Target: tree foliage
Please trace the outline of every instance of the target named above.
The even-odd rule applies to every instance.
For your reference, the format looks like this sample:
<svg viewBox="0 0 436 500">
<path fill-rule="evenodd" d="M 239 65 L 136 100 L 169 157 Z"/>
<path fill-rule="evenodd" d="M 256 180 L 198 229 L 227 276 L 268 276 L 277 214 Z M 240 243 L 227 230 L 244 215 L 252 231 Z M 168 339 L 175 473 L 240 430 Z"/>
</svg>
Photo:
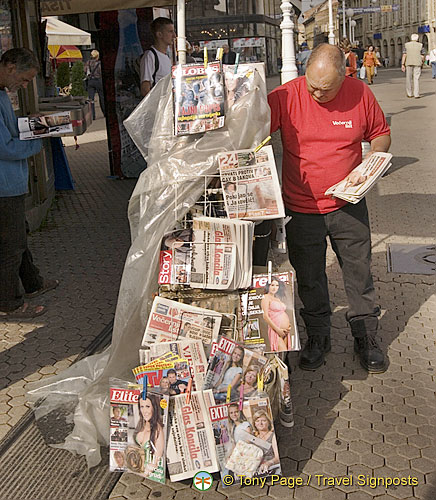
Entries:
<svg viewBox="0 0 436 500">
<path fill-rule="evenodd" d="M 83 62 L 79 61 L 73 64 L 71 72 L 71 78 L 72 86 L 71 90 L 70 95 L 75 96 L 87 96 L 87 92 L 84 85 L 84 79 L 85 75 L 84 70 L 84 66 Z"/>
<path fill-rule="evenodd" d="M 56 84 L 60 89 L 67 87 L 70 83 L 70 73 L 69 64 L 66 62 L 62 62 L 58 67 L 56 73 Z"/>
</svg>

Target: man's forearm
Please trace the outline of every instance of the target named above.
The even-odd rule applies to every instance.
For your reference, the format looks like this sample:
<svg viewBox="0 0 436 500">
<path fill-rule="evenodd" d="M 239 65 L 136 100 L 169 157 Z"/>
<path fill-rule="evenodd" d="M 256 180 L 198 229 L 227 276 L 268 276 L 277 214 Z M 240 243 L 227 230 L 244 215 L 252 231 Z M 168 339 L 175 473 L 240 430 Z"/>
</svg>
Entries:
<svg viewBox="0 0 436 500">
<path fill-rule="evenodd" d="M 143 81 L 141 84 L 141 95 L 144 97 L 150 92 L 151 88 L 151 83 L 148 81 Z"/>
<path fill-rule="evenodd" d="M 371 152 L 388 152 L 391 143 L 391 139 L 390 135 L 383 135 L 376 138 L 371 141 Z"/>
</svg>

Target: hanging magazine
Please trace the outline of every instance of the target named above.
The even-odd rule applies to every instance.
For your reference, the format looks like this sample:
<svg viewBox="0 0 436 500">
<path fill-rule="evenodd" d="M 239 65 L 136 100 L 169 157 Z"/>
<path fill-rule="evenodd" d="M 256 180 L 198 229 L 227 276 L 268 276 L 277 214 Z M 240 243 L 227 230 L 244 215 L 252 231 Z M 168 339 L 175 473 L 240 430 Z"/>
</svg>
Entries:
<svg viewBox="0 0 436 500">
<path fill-rule="evenodd" d="M 353 170 L 347 177 L 338 183 L 330 187 L 324 194 L 339 198 L 356 205 L 368 192 L 373 187 L 376 182 L 388 169 L 391 165 L 392 154 L 380 152 L 373 153 Z"/>
<path fill-rule="evenodd" d="M 285 214 L 280 185 L 277 173 L 272 146 L 265 146 L 256 152 L 252 150 L 242 150 L 223 153 L 218 156 L 219 169 L 225 204 L 228 217 L 233 218 L 256 220 L 283 218 Z"/>
<path fill-rule="evenodd" d="M 266 397 L 257 399 L 245 401 L 240 411 L 238 403 L 233 403 L 210 407 L 209 411 L 212 424 L 220 470 L 221 477 L 231 475 L 235 478 L 241 475 L 249 478 L 258 477 L 265 477 L 281 474 L 281 466 L 269 399 Z"/>
<path fill-rule="evenodd" d="M 174 101 L 175 135 L 189 135 L 217 129 L 224 126 L 224 106 L 225 100 L 223 79 L 220 62 L 213 62 L 206 65 L 200 64 L 177 65 L 172 68 L 173 91 Z"/>
<path fill-rule="evenodd" d="M 297 351 L 301 349 L 294 308 L 294 276 L 292 271 L 281 273 L 276 273 L 271 276 L 271 283 L 268 282 L 268 274 L 253 275 L 252 290 L 241 294 L 241 305 L 243 320 L 243 341 L 244 347 L 269 352 Z"/>
<path fill-rule="evenodd" d="M 147 390 L 146 400 L 142 399 L 140 388 L 118 379 L 110 379 L 110 470 L 120 472 L 124 471 L 134 473 L 160 483 L 165 483 L 165 470 L 166 462 L 165 458 L 167 429 L 168 405 L 169 400 L 168 396 Z"/>
<path fill-rule="evenodd" d="M 190 280 L 191 254 L 192 238 L 192 228 L 175 230 L 165 234 L 162 240 L 159 263 L 159 271 L 158 284 L 188 284 Z"/>
<path fill-rule="evenodd" d="M 196 391 L 191 393 L 189 401 L 184 394 L 171 398 L 170 417 L 171 424 L 167 448 L 167 465 L 171 481 L 178 481 L 193 477 L 198 471 L 206 471 L 210 473 L 217 472 L 219 468 L 217 461 L 213 434 L 209 414 L 209 407 L 215 405 L 211 391 Z"/>
<path fill-rule="evenodd" d="M 66 111 L 52 114 L 30 117 L 22 117 L 18 118 L 18 126 L 20 134 L 20 140 L 26 140 L 47 137 L 56 137 L 73 132 L 73 125 L 70 112 Z"/>
</svg>

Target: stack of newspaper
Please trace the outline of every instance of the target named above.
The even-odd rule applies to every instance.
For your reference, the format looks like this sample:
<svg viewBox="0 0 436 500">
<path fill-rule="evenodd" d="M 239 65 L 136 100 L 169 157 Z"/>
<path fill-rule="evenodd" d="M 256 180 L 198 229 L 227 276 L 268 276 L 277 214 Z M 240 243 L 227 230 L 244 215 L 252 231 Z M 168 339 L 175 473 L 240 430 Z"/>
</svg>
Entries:
<svg viewBox="0 0 436 500">
<path fill-rule="evenodd" d="M 242 150 L 223 153 L 218 156 L 219 169 L 227 214 L 231 219 L 235 218 L 255 220 L 259 220 L 283 218 L 285 214 L 280 185 L 277 173 L 272 146 L 266 146 L 258 151 L 248 150 Z"/>
<path fill-rule="evenodd" d="M 233 290 L 250 286 L 252 273 L 252 245 L 254 233 L 254 223 L 249 221 L 223 219 L 208 217 L 198 217 L 193 219 L 193 236 L 190 287 L 195 288 L 204 288 Z"/>
<path fill-rule="evenodd" d="M 355 205 L 364 197 L 377 181 L 388 169 L 391 165 L 392 153 L 375 152 L 360 164 L 344 179 L 338 183 L 330 187 L 325 193 L 325 195 L 330 195 L 344 200 Z"/>
</svg>

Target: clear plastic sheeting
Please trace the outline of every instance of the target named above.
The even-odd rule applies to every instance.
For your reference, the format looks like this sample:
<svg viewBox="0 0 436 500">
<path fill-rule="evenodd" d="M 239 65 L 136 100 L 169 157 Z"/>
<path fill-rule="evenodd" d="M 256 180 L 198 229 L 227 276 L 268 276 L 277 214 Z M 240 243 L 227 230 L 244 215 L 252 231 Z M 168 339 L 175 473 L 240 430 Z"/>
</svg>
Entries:
<svg viewBox="0 0 436 500">
<path fill-rule="evenodd" d="M 85 455 L 89 468 L 97 465 L 101 460 L 100 445 L 109 443 L 109 376 L 133 381 L 131 369 L 139 363 L 138 352 L 151 305 L 153 295 L 157 290 L 157 284 L 160 244 L 164 233 L 173 229 L 178 219 L 182 218 L 204 191 L 204 175 L 217 174 L 217 154 L 225 151 L 254 148 L 270 133 L 270 113 L 266 98 L 265 82 L 255 69 L 255 87 L 227 110 L 225 126 L 218 130 L 211 131 L 199 136 L 175 137 L 174 128 L 171 80 L 169 76 L 159 82 L 124 123 L 132 138 L 148 162 L 148 168 L 141 173 L 131 198 L 128 210 L 132 242 L 125 264 L 116 312 L 111 347 L 101 354 L 86 358 L 57 376 L 33 384 L 30 396 L 33 401 L 43 398 L 51 411 L 58 406 L 65 408 L 65 399 L 78 402 L 74 413 L 74 428 L 63 443 L 55 446 Z M 41 416 L 36 412 L 37 420 Z"/>
</svg>

